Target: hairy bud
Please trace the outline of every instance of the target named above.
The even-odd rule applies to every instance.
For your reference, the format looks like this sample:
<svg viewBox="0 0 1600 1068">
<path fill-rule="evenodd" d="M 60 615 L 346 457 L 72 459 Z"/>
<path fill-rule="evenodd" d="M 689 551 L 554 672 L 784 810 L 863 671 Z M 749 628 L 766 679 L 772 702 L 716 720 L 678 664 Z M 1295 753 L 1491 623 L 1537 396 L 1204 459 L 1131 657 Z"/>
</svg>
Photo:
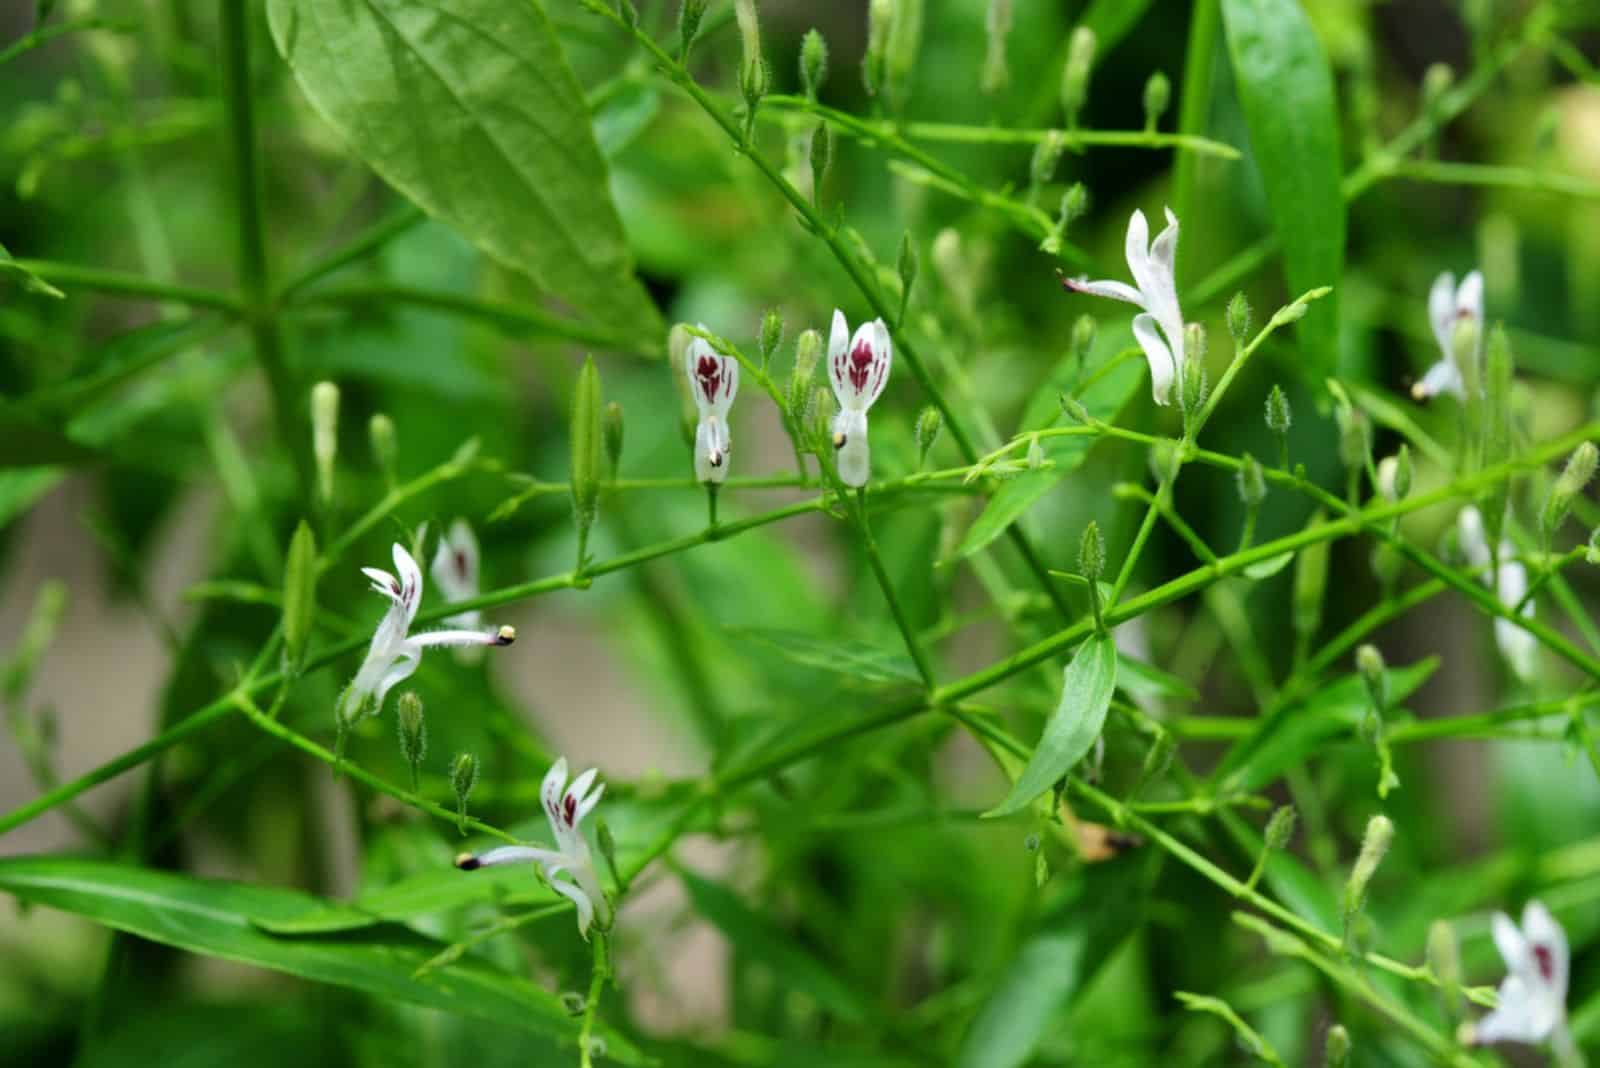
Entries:
<svg viewBox="0 0 1600 1068">
<path fill-rule="evenodd" d="M 413 794 L 419 791 L 419 771 L 427 751 L 427 733 L 422 700 L 415 692 L 405 691 L 399 698 L 397 716 L 397 732 L 402 755 L 410 769 Z"/>
<path fill-rule="evenodd" d="M 1081 537 L 1079 555 L 1079 569 L 1081 574 L 1092 583 L 1097 582 L 1104 570 L 1105 560 L 1105 548 L 1100 530 L 1096 522 L 1091 520 L 1086 526 Z"/>
<path fill-rule="evenodd" d="M 387 414 L 377 413 L 372 416 L 368 425 L 369 443 L 380 471 L 389 487 L 393 488 L 397 481 L 397 470 L 398 450 L 396 429 L 392 420 Z"/>
<path fill-rule="evenodd" d="M 1059 131 L 1052 130 L 1036 145 L 1030 161 L 1030 184 L 1036 188 L 1048 183 L 1055 175 L 1064 147 L 1064 139 Z"/>
<path fill-rule="evenodd" d="M 1241 499 L 1248 508 L 1257 508 L 1266 497 L 1267 489 L 1263 471 L 1258 461 L 1249 452 L 1242 456 L 1241 466 L 1237 474 L 1237 487 Z"/>
<path fill-rule="evenodd" d="M 980 86 L 984 94 L 992 94 L 1003 88 L 1009 80 L 1006 58 L 1006 39 L 1012 27 L 1013 15 L 1013 0 L 990 0 L 985 19 L 986 47 L 985 59 Z"/>
<path fill-rule="evenodd" d="M 825 37 L 814 28 L 806 33 L 803 39 L 800 54 L 800 71 L 801 83 L 805 94 L 810 100 L 816 101 L 818 92 L 827 79 L 829 52 Z"/>
<path fill-rule="evenodd" d="M 1373 644 L 1363 644 L 1356 652 L 1356 664 L 1372 706 L 1381 714 L 1388 706 L 1388 685 L 1385 661 L 1380 651 Z"/>
<path fill-rule="evenodd" d="M 761 325 L 759 344 L 764 368 L 781 344 L 784 336 L 785 326 L 781 313 L 776 309 L 769 309 L 764 315 Z"/>
<path fill-rule="evenodd" d="M 919 453 L 919 466 L 926 461 L 927 455 L 936 441 L 942 428 L 942 415 L 936 407 L 929 405 L 921 411 L 915 425 L 915 437 Z"/>
<path fill-rule="evenodd" d="M 1162 71 L 1155 71 L 1148 79 L 1145 85 L 1143 95 L 1143 104 L 1146 130 L 1152 132 L 1156 130 L 1160 120 L 1168 108 L 1171 97 L 1171 82 Z"/>
<path fill-rule="evenodd" d="M 795 362 L 786 388 L 786 400 L 790 417 L 797 427 L 803 422 L 813 375 L 821 353 L 822 341 L 820 334 L 813 328 L 802 332 L 797 341 Z"/>
<path fill-rule="evenodd" d="M 1252 310 L 1249 302 L 1244 293 L 1241 291 L 1236 293 L 1227 306 L 1227 323 L 1236 347 L 1242 347 L 1248 338 L 1252 324 Z"/>
<path fill-rule="evenodd" d="M 1573 501 L 1586 487 L 1594 476 L 1600 453 L 1592 442 L 1585 442 L 1579 445 L 1569 458 L 1563 471 L 1552 487 L 1541 515 L 1541 524 L 1547 532 L 1554 532 L 1569 514 Z"/>
<path fill-rule="evenodd" d="M 679 23 L 680 59 L 686 62 L 698 34 L 700 25 L 707 6 L 707 0 L 683 0 L 680 8 Z"/>
<path fill-rule="evenodd" d="M 1324 1043 L 1324 1068 L 1348 1068 L 1351 1050 L 1351 1041 L 1348 1031 L 1343 1025 L 1335 1024 L 1327 1032 Z"/>
<path fill-rule="evenodd" d="M 1265 422 L 1270 431 L 1279 436 L 1286 435 L 1292 426 L 1292 413 L 1288 399 L 1281 386 L 1275 384 L 1269 394 L 1265 405 Z"/>
<path fill-rule="evenodd" d="M 1364 907 L 1368 885 L 1392 843 L 1395 826 L 1388 817 L 1380 814 L 1374 816 L 1369 820 L 1358 857 L 1346 884 L 1344 896 L 1344 910 L 1347 920 L 1361 911 Z"/>
<path fill-rule="evenodd" d="M 1088 84 L 1094 61 L 1097 44 L 1095 32 L 1087 26 L 1079 26 L 1073 33 L 1070 39 L 1067 59 L 1064 66 L 1060 94 L 1066 127 L 1076 128 L 1079 113 L 1087 99 Z"/>
<path fill-rule="evenodd" d="M 832 132 L 825 122 L 819 122 L 813 133 L 810 141 L 809 158 L 813 182 L 813 200 L 819 200 L 822 187 L 831 161 L 832 143 Z"/>
<path fill-rule="evenodd" d="M 477 783 L 479 774 L 479 761 L 473 753 L 464 752 L 457 755 L 452 762 L 450 772 L 451 786 L 457 803 L 458 815 L 458 828 L 461 834 L 465 836 L 467 829 L 467 812 L 468 800 Z"/>
</svg>

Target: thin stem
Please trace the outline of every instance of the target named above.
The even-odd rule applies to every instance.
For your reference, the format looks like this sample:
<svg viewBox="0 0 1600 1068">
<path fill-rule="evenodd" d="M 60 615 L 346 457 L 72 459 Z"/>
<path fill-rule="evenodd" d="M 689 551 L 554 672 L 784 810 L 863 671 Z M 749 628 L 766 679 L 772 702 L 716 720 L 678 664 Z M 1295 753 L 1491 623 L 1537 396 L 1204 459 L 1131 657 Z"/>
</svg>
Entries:
<svg viewBox="0 0 1600 1068">
<path fill-rule="evenodd" d="M 593 957 L 591 980 L 585 1004 L 579 1039 L 581 1068 L 593 1068 L 593 1030 L 600 997 L 608 972 L 604 932 L 596 932 L 592 941 Z"/>
<path fill-rule="evenodd" d="M 931 692 L 937 685 L 936 677 L 918 638 L 915 628 L 911 624 L 900 603 L 891 579 L 883 562 L 868 519 L 865 487 L 859 487 L 856 499 L 857 521 L 865 551 L 879 585 L 889 606 L 907 649 L 914 662 L 927 690 Z"/>
<path fill-rule="evenodd" d="M 16 264 L 47 281 L 58 284 L 70 290 L 75 287 L 110 295 L 177 303 L 220 310 L 236 315 L 244 313 L 245 303 L 235 295 L 213 290 L 163 282 L 140 275 L 79 265 L 32 259 L 16 259 Z"/>
<path fill-rule="evenodd" d="M 420 209 L 408 205 L 395 211 L 350 241 L 315 261 L 280 287 L 276 296 L 279 302 L 290 300 L 299 292 L 325 277 L 356 261 L 369 255 L 421 222 L 426 217 Z"/>
<path fill-rule="evenodd" d="M 218 0 L 222 45 L 223 88 L 230 131 L 238 228 L 238 271 L 256 357 L 270 384 L 278 435 L 293 461 L 302 495 L 309 496 L 313 484 L 309 440 L 300 419 L 304 396 L 289 365 L 279 324 L 273 314 L 252 91 L 249 37 L 250 15 L 245 0 Z"/>
</svg>

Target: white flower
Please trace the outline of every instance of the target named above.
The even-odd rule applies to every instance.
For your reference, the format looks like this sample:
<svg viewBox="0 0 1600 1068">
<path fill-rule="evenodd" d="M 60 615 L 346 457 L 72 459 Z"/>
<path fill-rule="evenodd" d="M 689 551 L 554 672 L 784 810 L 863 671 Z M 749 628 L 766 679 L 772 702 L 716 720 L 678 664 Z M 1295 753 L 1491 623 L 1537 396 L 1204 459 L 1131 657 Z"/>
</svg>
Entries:
<svg viewBox="0 0 1600 1068">
<path fill-rule="evenodd" d="M 1453 273 L 1445 272 L 1435 280 L 1429 295 L 1429 316 L 1431 325 L 1442 356 L 1412 388 L 1414 399 L 1423 400 L 1445 391 L 1461 399 L 1466 398 L 1462 369 L 1456 362 L 1454 339 L 1457 323 L 1463 320 L 1472 321 L 1477 327 L 1477 346 L 1472 358 L 1481 367 L 1483 354 L 1484 282 L 1481 272 L 1472 271 L 1457 288 Z"/>
<path fill-rule="evenodd" d="M 1533 635 L 1509 619 L 1496 616 L 1493 625 L 1497 644 L 1506 660 L 1518 677 L 1526 680 L 1532 678 L 1537 668 L 1538 642 Z M 1515 609 L 1523 600 L 1529 588 L 1525 566 L 1514 558 L 1515 549 L 1508 540 L 1502 540 L 1499 553 L 1499 565 L 1493 580 L 1496 597 L 1509 609 Z M 1467 559 L 1475 569 L 1486 572 L 1492 563 L 1481 513 L 1472 505 L 1462 509 L 1458 517 L 1458 538 Z M 1535 610 L 1530 599 L 1520 610 L 1522 617 L 1531 618 Z M 1485 572 L 1484 581 L 1488 585 L 1489 576 Z"/>
<path fill-rule="evenodd" d="M 694 445 L 695 478 L 702 483 L 720 484 L 726 479 L 731 440 L 727 417 L 738 388 L 739 364 L 735 358 L 718 354 L 703 338 L 693 337 L 686 349 L 684 363 L 691 391 L 699 416 Z"/>
<path fill-rule="evenodd" d="M 598 772 L 591 767 L 567 785 L 567 761 L 563 756 L 547 773 L 541 787 L 542 803 L 557 846 L 555 850 L 526 846 L 503 846 L 478 854 L 464 854 L 456 859 L 456 867 L 468 871 L 505 864 L 536 863 L 553 889 L 575 903 L 580 934 L 587 939 L 587 930 L 598 914 L 602 927 L 609 924 L 611 911 L 581 827 L 583 821 L 596 806 L 604 792 L 604 783 L 594 785 Z M 556 879 L 564 872 L 570 879 Z"/>
<path fill-rule="evenodd" d="M 863 487 L 870 478 L 870 455 L 868 437 L 867 413 L 884 388 L 891 368 L 892 348 L 887 327 L 881 318 L 860 325 L 851 337 L 843 313 L 836 309 L 832 321 L 827 358 L 831 386 L 840 407 L 833 420 L 833 444 L 836 450 L 839 478 L 848 486 Z"/>
<path fill-rule="evenodd" d="M 479 545 L 471 527 L 464 519 L 456 518 L 440 541 L 430 568 L 430 573 L 448 604 L 476 598 L 480 591 L 479 568 Z M 446 621 L 456 626 L 475 629 L 481 626 L 481 614 L 477 609 L 451 615 Z"/>
<path fill-rule="evenodd" d="M 377 568 L 361 569 L 372 582 L 372 590 L 390 599 L 391 606 L 379 624 L 359 673 L 340 696 L 336 711 L 340 725 L 351 725 L 364 716 L 379 714 L 389 690 L 415 672 L 424 649 L 433 646 L 501 646 L 513 643 L 516 631 L 507 625 L 494 632 L 466 629 L 430 631 L 415 635 L 407 635 L 421 599 L 423 574 L 414 559 L 402 545 L 395 543 L 392 550 L 396 576 Z"/>
<path fill-rule="evenodd" d="M 1530 900 L 1524 909 L 1521 929 L 1504 913 L 1495 913 L 1492 923 L 1493 937 L 1509 971 L 1497 992 L 1497 1008 L 1476 1024 L 1476 1041 L 1485 1044 L 1501 1041 L 1537 1043 L 1553 1037 L 1560 1043 L 1568 1041 L 1565 1031 L 1565 1005 L 1568 982 L 1568 948 L 1565 933 L 1544 905 Z"/>
<path fill-rule="evenodd" d="M 1180 224 L 1170 209 L 1164 210 L 1168 226 L 1150 243 L 1147 220 L 1140 209 L 1132 212 L 1125 240 L 1125 254 L 1136 288 L 1117 281 L 1090 281 L 1085 277 L 1063 280 L 1063 285 L 1072 290 L 1133 303 L 1144 310 L 1133 319 L 1133 331 L 1149 362 L 1154 401 L 1162 406 L 1169 403 L 1172 384 L 1181 373 L 1184 362 L 1184 323 L 1176 292 L 1175 259 Z"/>
</svg>

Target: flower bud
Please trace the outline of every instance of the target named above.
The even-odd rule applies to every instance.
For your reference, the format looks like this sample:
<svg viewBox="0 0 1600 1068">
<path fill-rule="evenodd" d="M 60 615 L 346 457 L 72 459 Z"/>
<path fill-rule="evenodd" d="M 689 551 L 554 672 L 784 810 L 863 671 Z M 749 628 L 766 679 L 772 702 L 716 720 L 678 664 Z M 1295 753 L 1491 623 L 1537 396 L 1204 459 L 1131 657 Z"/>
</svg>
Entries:
<svg viewBox="0 0 1600 1068">
<path fill-rule="evenodd" d="M 890 99 L 897 109 L 903 107 L 908 95 L 922 36 L 925 0 L 895 0 L 894 16 L 890 27 L 885 63 L 885 82 Z"/>
<path fill-rule="evenodd" d="M 461 834 L 465 836 L 467 829 L 467 810 L 468 798 L 477 784 L 479 772 L 479 762 L 474 754 L 464 752 L 457 755 L 452 762 L 450 776 L 452 789 L 456 799 L 458 812 L 458 828 Z"/>
<path fill-rule="evenodd" d="M 419 696 L 414 691 L 405 691 L 399 698 L 397 716 L 397 732 L 402 755 L 410 769 L 413 794 L 419 791 L 419 771 L 427 751 L 427 733 L 423 705 Z"/>
<path fill-rule="evenodd" d="M 1162 71 L 1155 71 L 1148 79 L 1144 87 L 1143 102 L 1146 130 L 1152 132 L 1156 130 L 1160 120 L 1170 104 L 1171 92 L 1171 82 Z"/>
<path fill-rule="evenodd" d="M 825 39 L 819 31 L 814 28 L 806 33 L 802 41 L 800 56 L 800 72 L 801 82 L 805 95 L 815 102 L 819 90 L 826 80 L 828 69 L 828 47 Z"/>
<path fill-rule="evenodd" d="M 1281 851 L 1287 848 L 1294 836 L 1297 819 L 1297 810 L 1291 805 L 1284 805 L 1276 808 L 1268 823 L 1264 833 L 1264 841 L 1267 849 Z"/>
<path fill-rule="evenodd" d="M 897 270 L 902 288 L 902 304 L 908 301 L 919 271 L 919 256 L 918 251 L 909 231 L 903 234 L 897 259 Z"/>
<path fill-rule="evenodd" d="M 1371 442 L 1370 425 L 1364 413 L 1348 404 L 1340 404 L 1336 410 L 1336 419 L 1339 429 L 1339 459 L 1344 468 L 1352 470 L 1363 468 L 1370 454 Z"/>
<path fill-rule="evenodd" d="M 311 390 L 311 417 L 313 436 L 313 450 L 317 471 L 320 496 L 326 503 L 332 500 L 334 489 L 334 466 L 338 443 L 338 420 L 340 393 L 338 386 L 328 380 L 316 384 Z"/>
<path fill-rule="evenodd" d="M 392 419 L 384 413 L 378 413 L 373 415 L 369 421 L 368 430 L 370 447 L 388 486 L 392 489 L 397 481 L 397 455 L 398 451 L 396 430 Z"/>
<path fill-rule="evenodd" d="M 1086 100 L 1089 79 L 1094 61 L 1097 42 L 1095 32 L 1087 26 L 1079 26 L 1073 33 L 1070 39 L 1067 59 L 1063 71 L 1060 95 L 1067 128 L 1076 128 L 1079 113 Z"/>
<path fill-rule="evenodd" d="M 1448 64 L 1436 61 L 1427 68 L 1422 79 L 1421 94 L 1422 111 L 1430 114 L 1439 104 L 1454 82 L 1454 72 Z"/>
<path fill-rule="evenodd" d="M 1265 408 L 1265 422 L 1270 431 L 1279 436 L 1286 436 L 1292 424 L 1292 414 L 1290 405 L 1286 395 L 1281 386 L 1275 384 L 1269 394 Z"/>
<path fill-rule="evenodd" d="M 1059 400 L 1064 413 L 1076 423 L 1082 425 L 1091 425 L 1093 418 L 1084 405 L 1068 393 L 1061 393 Z"/>
<path fill-rule="evenodd" d="M 1351 1042 L 1348 1031 L 1343 1025 L 1335 1024 L 1326 1033 L 1324 1045 L 1324 1068 L 1348 1068 L 1351 1049 Z"/>
<path fill-rule="evenodd" d="M 929 405 L 922 410 L 915 424 L 915 437 L 919 453 L 919 466 L 926 461 L 927 455 L 936 441 L 942 428 L 942 415 L 936 407 Z"/>
<path fill-rule="evenodd" d="M 1460 316 L 1455 321 L 1451 334 L 1451 348 L 1453 360 L 1461 375 L 1465 391 L 1470 396 L 1478 394 L 1483 388 L 1481 360 L 1479 354 L 1483 339 L 1481 324 L 1473 316 Z"/>
<path fill-rule="evenodd" d="M 1448 921 L 1436 920 L 1430 925 L 1427 937 L 1426 954 L 1428 967 L 1438 981 L 1450 1012 L 1455 1015 L 1460 1012 L 1462 999 L 1461 988 L 1462 974 L 1459 945 L 1454 929 Z"/>
<path fill-rule="evenodd" d="M 1581 493 L 1593 478 L 1600 455 L 1593 443 L 1586 441 L 1579 445 L 1569 458 L 1563 471 L 1552 487 L 1541 516 L 1541 522 L 1546 532 L 1554 532 L 1569 514 L 1573 500 Z"/>
<path fill-rule="evenodd" d="M 604 411 L 603 426 L 604 449 L 608 462 L 608 468 L 614 478 L 618 469 L 624 442 L 624 419 L 622 407 L 619 402 L 613 401 L 607 404 Z"/>
<path fill-rule="evenodd" d="M 1013 16 L 1013 0 L 990 0 L 985 19 L 986 51 L 980 87 L 985 94 L 992 94 L 1003 88 L 1009 80 L 1006 59 L 1006 39 L 1012 26 Z"/>
<path fill-rule="evenodd" d="M 1166 483 L 1174 477 L 1179 467 L 1179 452 L 1174 441 L 1161 439 L 1151 445 L 1147 454 L 1147 464 L 1152 477 L 1159 483 Z"/>
<path fill-rule="evenodd" d="M 1029 470 L 1038 470 L 1044 465 L 1044 454 L 1038 437 L 1034 436 L 1030 441 L 1026 454 L 1026 465 Z"/>
<path fill-rule="evenodd" d="M 1344 909 L 1347 920 L 1363 909 L 1369 883 L 1392 843 L 1394 827 L 1389 817 L 1379 814 L 1369 820 L 1358 857 L 1346 884 L 1344 898 Z"/>
<path fill-rule="evenodd" d="M 832 132 L 825 122 L 819 122 L 812 135 L 810 142 L 809 158 L 813 182 L 813 200 L 820 199 L 820 193 L 831 161 Z"/>
<path fill-rule="evenodd" d="M 870 0 L 868 7 L 868 36 L 862 62 L 863 86 L 870 95 L 875 95 L 883 84 L 890 31 L 895 17 L 895 0 Z"/>
<path fill-rule="evenodd" d="M 796 355 L 786 391 L 786 401 L 789 415 L 797 427 L 803 422 L 815 367 L 820 357 L 822 342 L 820 333 L 814 329 L 807 329 L 797 338 Z"/>
<path fill-rule="evenodd" d="M 592 357 L 587 358 L 577 380 L 572 401 L 570 426 L 571 470 L 571 490 L 576 520 L 581 531 L 586 532 L 596 515 L 599 490 L 602 444 L 600 385 L 599 374 Z"/>
<path fill-rule="evenodd" d="M 1092 583 L 1097 582 L 1104 570 L 1105 560 L 1105 549 L 1102 535 L 1096 522 L 1092 520 L 1085 527 L 1080 541 L 1079 564 L 1080 573 Z"/>
<path fill-rule="evenodd" d="M 1314 637 L 1320 627 L 1329 563 L 1329 542 L 1320 541 L 1301 548 L 1296 557 L 1292 591 L 1292 622 L 1294 633 L 1304 641 Z M 1320 526 L 1325 519 L 1320 510 L 1312 519 L 1310 527 Z"/>
<path fill-rule="evenodd" d="M 1247 507 L 1254 508 L 1259 506 L 1266 496 L 1267 488 L 1261 466 L 1250 453 L 1245 453 L 1242 458 L 1241 465 L 1237 473 L 1237 485 L 1240 498 Z"/>
<path fill-rule="evenodd" d="M 707 0 L 682 0 L 679 20 L 680 60 L 686 62 L 699 31 L 700 24 L 707 5 Z"/>
<path fill-rule="evenodd" d="M 284 654 L 291 673 L 298 673 L 311 634 L 316 610 L 315 591 L 317 580 L 317 553 L 314 535 L 309 525 L 302 518 L 291 539 L 285 569 L 283 615 Z"/>
<path fill-rule="evenodd" d="M 820 457 L 831 456 L 833 452 L 832 435 L 832 424 L 835 411 L 835 399 L 831 390 L 823 387 L 819 387 L 813 391 L 809 407 L 810 424 L 807 429 L 810 441 L 809 448 Z"/>
<path fill-rule="evenodd" d="M 1030 182 L 1033 187 L 1042 186 L 1054 178 L 1064 146 L 1064 139 L 1060 131 L 1051 130 L 1047 132 L 1043 139 L 1036 145 L 1030 161 Z"/>
<path fill-rule="evenodd" d="M 1086 359 L 1093 345 L 1097 328 L 1097 321 L 1090 314 L 1082 314 L 1074 323 L 1071 338 L 1071 345 L 1073 354 L 1080 362 Z"/>
<path fill-rule="evenodd" d="M 1241 291 L 1236 293 L 1229 303 L 1227 309 L 1227 320 L 1229 329 L 1235 343 L 1236 348 L 1244 345 L 1249 335 L 1252 323 L 1252 309 L 1244 293 Z"/>
<path fill-rule="evenodd" d="M 776 309 L 769 309 L 764 316 L 761 325 L 759 344 L 764 368 L 783 341 L 785 325 L 781 313 Z"/>
<path fill-rule="evenodd" d="M 759 67 L 762 63 L 762 54 L 758 13 L 755 0 L 734 0 L 734 12 L 741 39 L 742 51 L 742 70 L 747 72 L 753 67 Z"/>
<path fill-rule="evenodd" d="M 1185 356 L 1180 372 L 1180 406 L 1185 416 L 1191 418 L 1199 413 L 1210 393 L 1206 367 L 1206 335 L 1203 325 L 1192 323 L 1185 326 Z"/>
<path fill-rule="evenodd" d="M 1376 487 L 1380 495 L 1387 501 L 1393 503 L 1403 499 L 1409 494 L 1412 478 L 1412 468 L 1408 446 L 1403 444 L 1396 456 L 1386 457 L 1379 462 L 1376 469 Z"/>
<path fill-rule="evenodd" d="M 1379 650 L 1373 644 L 1364 644 L 1357 649 L 1355 660 L 1369 699 L 1374 709 L 1381 713 L 1387 709 L 1389 695 L 1385 661 Z"/>
</svg>

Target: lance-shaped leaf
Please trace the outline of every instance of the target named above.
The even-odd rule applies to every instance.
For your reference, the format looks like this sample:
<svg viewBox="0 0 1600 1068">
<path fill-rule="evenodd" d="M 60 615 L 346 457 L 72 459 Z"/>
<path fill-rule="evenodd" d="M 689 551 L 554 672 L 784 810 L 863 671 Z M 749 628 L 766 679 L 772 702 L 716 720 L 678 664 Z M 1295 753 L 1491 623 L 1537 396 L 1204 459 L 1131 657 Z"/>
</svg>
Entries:
<svg viewBox="0 0 1600 1068">
<path fill-rule="evenodd" d="M 988 817 L 1004 816 L 1021 810 L 1066 775 L 1073 766 L 1087 754 L 1100 734 L 1115 686 L 1118 660 L 1114 641 L 1109 636 L 1097 635 L 1082 643 L 1065 669 L 1062 695 L 1057 708 L 1048 721 L 1039 743 L 1023 772 L 1004 801 L 984 815 Z"/>
<path fill-rule="evenodd" d="M 432 215 L 450 224 L 481 250 L 592 317 L 640 325 L 641 336 L 654 336 L 661 325 L 653 305 L 634 274 L 583 94 L 540 3 L 493 0 L 269 0 L 268 13 L 274 41 L 313 106 L 378 174 Z"/>
</svg>

